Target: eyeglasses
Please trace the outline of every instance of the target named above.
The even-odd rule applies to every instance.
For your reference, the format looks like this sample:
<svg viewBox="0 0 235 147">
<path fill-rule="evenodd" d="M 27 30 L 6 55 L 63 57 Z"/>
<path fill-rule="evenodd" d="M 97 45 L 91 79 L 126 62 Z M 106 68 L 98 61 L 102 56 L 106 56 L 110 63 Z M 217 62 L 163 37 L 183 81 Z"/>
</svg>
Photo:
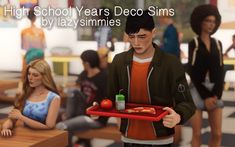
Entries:
<svg viewBox="0 0 235 147">
<path fill-rule="evenodd" d="M 216 21 L 217 20 L 206 19 L 205 18 L 204 22 L 209 23 L 214 23 L 215 25 Z"/>
</svg>

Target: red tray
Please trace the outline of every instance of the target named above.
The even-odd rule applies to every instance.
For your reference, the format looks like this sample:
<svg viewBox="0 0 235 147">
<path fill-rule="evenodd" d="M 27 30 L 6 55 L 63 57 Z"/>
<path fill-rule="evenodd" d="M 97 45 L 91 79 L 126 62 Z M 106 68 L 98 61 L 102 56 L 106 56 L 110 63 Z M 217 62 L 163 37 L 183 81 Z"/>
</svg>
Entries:
<svg viewBox="0 0 235 147">
<path fill-rule="evenodd" d="M 164 116 L 168 114 L 168 112 L 162 109 L 164 107 L 160 106 L 149 105 L 137 104 L 132 104 L 128 103 L 127 105 L 126 103 L 126 109 L 127 109 L 140 106 L 150 107 L 155 108 L 156 112 L 156 114 L 138 113 L 128 113 L 121 111 L 119 111 L 114 108 L 107 110 L 102 109 L 99 105 L 97 105 L 93 106 L 88 109 L 87 109 L 86 113 L 91 115 L 106 116 L 116 117 L 132 119 L 144 120 L 153 121 L 157 121 L 161 120 Z"/>
</svg>

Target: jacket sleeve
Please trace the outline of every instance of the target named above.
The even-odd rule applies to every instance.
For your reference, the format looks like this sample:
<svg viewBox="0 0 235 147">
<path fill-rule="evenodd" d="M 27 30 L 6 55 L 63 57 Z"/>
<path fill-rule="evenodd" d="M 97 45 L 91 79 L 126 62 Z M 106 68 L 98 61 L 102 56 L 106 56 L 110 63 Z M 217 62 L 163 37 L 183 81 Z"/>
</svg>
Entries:
<svg viewBox="0 0 235 147">
<path fill-rule="evenodd" d="M 196 108 L 192 99 L 188 85 L 185 77 L 185 73 L 184 69 L 182 65 L 178 59 L 174 59 L 176 60 L 172 63 L 170 69 L 171 67 L 172 83 L 171 94 L 173 97 L 174 109 L 181 117 L 180 125 L 181 124 L 182 124 L 189 120 L 191 116 L 195 113 Z"/>
<path fill-rule="evenodd" d="M 218 99 L 220 99 L 222 95 L 224 82 L 224 75 L 225 75 L 223 67 L 224 67 L 223 61 L 222 46 L 221 42 L 219 40 L 220 50 L 219 55 L 221 59 L 222 63 L 223 64 L 219 67 L 217 72 L 215 73 L 217 73 L 217 77 L 218 77 L 216 81 L 215 80 L 215 84 L 212 90 L 212 93 L 218 97 Z"/>
<path fill-rule="evenodd" d="M 202 99 L 205 99 L 213 96 L 213 93 L 206 88 L 202 83 L 202 81 L 198 78 L 198 74 L 197 70 L 201 70 L 199 69 L 198 68 L 196 64 L 195 66 L 197 59 L 197 51 L 195 51 L 195 45 L 194 41 L 191 41 L 189 44 L 189 52 L 188 50 L 189 55 L 189 59 L 188 63 L 189 69 L 189 73 L 191 80 L 196 88 Z"/>
</svg>

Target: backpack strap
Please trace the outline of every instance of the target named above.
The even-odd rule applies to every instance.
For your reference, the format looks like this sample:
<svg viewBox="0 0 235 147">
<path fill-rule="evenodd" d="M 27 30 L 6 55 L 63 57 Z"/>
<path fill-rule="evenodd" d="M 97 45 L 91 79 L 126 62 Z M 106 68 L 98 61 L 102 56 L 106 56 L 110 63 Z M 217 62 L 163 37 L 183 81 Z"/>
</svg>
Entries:
<svg viewBox="0 0 235 147">
<path fill-rule="evenodd" d="M 222 58 L 222 54 L 221 47 L 219 42 L 220 41 L 214 38 L 215 42 L 216 42 L 217 48 L 219 52 L 220 62 L 220 66 L 222 66 L 222 61 L 223 63 Z"/>
<path fill-rule="evenodd" d="M 196 56 L 198 49 L 199 44 L 198 41 L 197 37 L 192 38 L 194 39 L 195 46 L 192 59 L 192 64 L 191 62 L 192 66 L 195 64 Z"/>
</svg>

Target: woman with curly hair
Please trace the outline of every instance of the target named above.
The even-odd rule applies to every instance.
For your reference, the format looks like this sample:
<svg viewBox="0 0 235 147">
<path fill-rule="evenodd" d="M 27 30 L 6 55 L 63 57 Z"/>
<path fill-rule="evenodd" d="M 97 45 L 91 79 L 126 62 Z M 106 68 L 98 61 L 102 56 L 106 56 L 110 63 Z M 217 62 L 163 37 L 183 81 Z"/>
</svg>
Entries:
<svg viewBox="0 0 235 147">
<path fill-rule="evenodd" d="M 208 113 L 208 118 L 211 129 L 211 134 L 209 142 L 209 147 L 219 147 L 221 143 L 221 139 L 222 113 L 223 103 L 221 99 L 223 88 L 224 75 L 223 72 L 223 64 L 222 47 L 221 42 L 210 36 L 216 32 L 221 22 L 221 17 L 218 10 L 216 6 L 205 4 L 206 5 L 201 5 L 195 8 L 192 13 L 190 22 L 193 30 L 198 36 L 189 42 L 189 73 L 192 83 L 191 93 L 193 97 L 195 104 L 197 108 L 195 115 L 191 118 L 192 130 L 193 128 L 192 145 L 194 147 L 199 147 L 201 144 L 201 138 L 202 116 L 202 112 L 205 111 Z"/>
</svg>

